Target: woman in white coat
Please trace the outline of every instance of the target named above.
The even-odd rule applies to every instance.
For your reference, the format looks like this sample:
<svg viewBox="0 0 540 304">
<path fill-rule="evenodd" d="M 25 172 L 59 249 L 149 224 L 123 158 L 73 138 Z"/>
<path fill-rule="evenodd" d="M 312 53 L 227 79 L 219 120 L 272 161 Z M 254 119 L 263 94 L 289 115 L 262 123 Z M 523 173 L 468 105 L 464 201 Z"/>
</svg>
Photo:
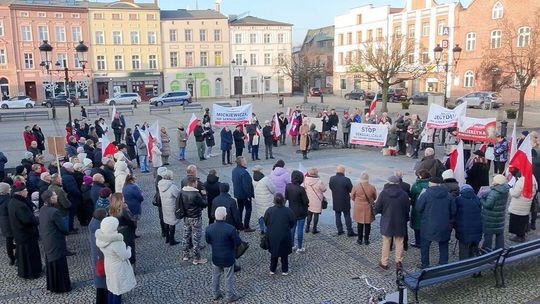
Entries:
<svg viewBox="0 0 540 304">
<path fill-rule="evenodd" d="M 528 224 L 532 201 L 538 188 L 534 175 L 532 181 L 533 185 L 532 190 L 533 197 L 529 198 L 523 196 L 523 191 L 525 179 L 524 177 L 519 177 L 517 181 L 510 190 L 509 193 L 511 197 L 510 203 L 508 209 L 509 215 L 509 232 L 516 235 L 510 238 L 511 241 L 521 243 L 526 241 L 525 236 Z"/>
<path fill-rule="evenodd" d="M 274 185 L 270 177 L 266 176 L 262 173 L 262 166 L 258 165 L 253 168 L 253 184 L 255 200 L 255 207 L 258 218 L 259 227 L 262 233 L 266 233 L 266 226 L 264 222 L 264 215 L 267 209 L 273 206 L 274 196 L 276 190 Z"/>
<path fill-rule="evenodd" d="M 153 143 L 151 153 L 152 157 L 153 177 L 155 178 L 157 173 L 157 169 L 163 165 L 162 159 L 161 156 L 162 156 L 161 147 L 160 143 L 157 140 L 157 138 L 153 138 Z"/>
<path fill-rule="evenodd" d="M 306 225 L 305 230 L 306 233 L 310 232 L 310 225 L 313 218 L 313 228 L 312 233 L 315 234 L 319 233 L 317 228 L 319 216 L 322 212 L 322 202 L 324 198 L 324 193 L 327 189 L 326 185 L 323 183 L 318 175 L 318 168 L 310 168 L 306 177 L 304 181 L 304 186 L 309 200 L 308 213 Z"/>
<path fill-rule="evenodd" d="M 114 217 L 105 217 L 102 221 L 99 229 L 95 233 L 97 247 L 101 250 L 104 256 L 104 264 L 108 294 L 108 304 L 117 304 L 121 303 L 121 298 L 122 294 L 129 292 L 136 286 L 136 281 L 132 266 L 129 261 L 131 254 L 131 248 L 124 243 L 122 235 L 118 231 L 119 220 Z"/>
<path fill-rule="evenodd" d="M 115 169 L 114 173 L 115 177 L 115 192 L 118 193 L 122 193 L 123 188 L 127 177 L 130 173 L 127 164 L 124 160 L 118 160 L 115 164 Z"/>
<path fill-rule="evenodd" d="M 179 222 L 175 215 L 176 207 L 176 203 L 177 199 L 180 194 L 180 189 L 174 184 L 173 179 L 173 173 L 171 170 L 167 170 L 166 172 L 162 174 L 162 179 L 158 183 L 158 187 L 160 195 L 162 212 L 163 212 L 163 221 L 165 224 L 164 230 L 166 237 L 166 243 L 169 243 L 169 245 L 173 246 L 179 243 L 175 239 L 175 225 Z"/>
</svg>

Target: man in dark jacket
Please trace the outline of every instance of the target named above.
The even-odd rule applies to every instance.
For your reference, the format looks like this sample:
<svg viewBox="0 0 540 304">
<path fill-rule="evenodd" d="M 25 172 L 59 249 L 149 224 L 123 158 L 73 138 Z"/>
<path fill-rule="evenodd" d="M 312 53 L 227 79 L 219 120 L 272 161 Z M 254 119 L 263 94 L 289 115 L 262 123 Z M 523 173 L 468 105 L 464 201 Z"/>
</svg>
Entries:
<svg viewBox="0 0 540 304">
<path fill-rule="evenodd" d="M 434 153 L 435 153 L 433 148 L 426 148 L 424 152 L 424 157 L 421 161 L 416 164 L 415 168 L 416 174 L 422 169 L 426 169 L 430 173 L 431 177 L 441 177 L 444 170 L 444 166 L 439 160 L 435 158 Z"/>
<path fill-rule="evenodd" d="M 114 167 L 115 163 L 113 159 L 109 157 L 105 157 L 104 159 L 103 157 L 102 173 L 104 177 L 105 181 L 105 183 L 112 191 L 114 193 L 116 192 L 115 187 L 115 182 Z"/>
<path fill-rule="evenodd" d="M 352 227 L 352 222 L 350 213 L 351 205 L 350 200 L 351 202 L 350 194 L 353 188 L 351 180 L 345 176 L 345 167 L 342 165 L 338 165 L 336 174 L 330 178 L 329 185 L 332 192 L 332 199 L 333 209 L 335 213 L 335 221 L 338 232 L 337 236 L 344 234 L 341 216 L 343 213 L 348 234 L 349 237 L 353 237 L 357 236 Z"/>
<path fill-rule="evenodd" d="M 213 223 L 215 219 L 213 211 L 213 202 L 216 197 L 220 194 L 220 185 L 219 178 L 215 169 L 211 169 L 208 174 L 206 182 L 204 184 L 204 188 L 206 189 L 208 206 L 207 211 L 208 218 L 209 220 L 209 224 Z"/>
<path fill-rule="evenodd" d="M 226 298 L 229 303 L 234 302 L 242 298 L 236 294 L 233 285 L 233 279 L 235 259 L 235 248 L 241 244 L 241 240 L 236 229 L 225 221 L 228 214 L 226 208 L 221 206 L 217 208 L 215 214 L 216 222 L 210 225 L 206 229 L 205 238 L 207 243 L 212 247 L 212 262 L 213 266 L 212 283 L 214 299 L 216 301 L 223 297 L 220 288 L 220 281 L 222 273 L 225 273 Z"/>
<path fill-rule="evenodd" d="M 201 160 L 205 160 L 205 152 L 206 148 L 205 143 L 205 137 L 207 132 L 205 131 L 204 130 L 202 126 L 200 121 L 198 121 L 197 125 L 195 128 L 193 133 L 196 141 L 196 145 L 198 153 L 199 159 Z"/>
<path fill-rule="evenodd" d="M 219 183 L 219 188 L 220 194 L 213 201 L 211 213 L 215 216 L 215 212 L 218 207 L 224 207 L 227 213 L 225 221 L 226 222 L 234 227 L 239 230 L 243 229 L 241 215 L 239 211 L 235 200 L 231 197 L 229 193 L 230 187 L 228 183 Z"/>
<path fill-rule="evenodd" d="M 443 180 L 442 187 L 443 185 L 454 198 L 458 197 L 460 194 L 460 188 L 459 184 L 455 178 L 454 177 L 454 173 L 452 169 L 448 169 L 442 173 L 442 178 Z"/>
<path fill-rule="evenodd" d="M 197 189 L 197 178 L 193 176 L 189 176 L 186 186 L 182 188 L 181 195 L 182 204 L 185 213 L 184 218 L 183 252 L 183 260 L 188 261 L 191 255 L 193 259 L 192 263 L 195 265 L 199 264 L 203 264 L 207 262 L 207 259 L 201 257 L 200 252 L 201 248 L 202 226 L 202 210 L 208 205 Z M 190 245 L 193 245 L 192 250 L 190 250 Z"/>
<path fill-rule="evenodd" d="M 386 270 L 388 270 L 389 251 L 392 240 L 395 246 L 395 262 L 398 269 L 402 267 L 404 243 L 404 238 L 407 233 L 407 222 L 409 218 L 409 212 L 410 204 L 409 197 L 400 184 L 400 178 L 394 175 L 388 178 L 388 182 L 384 187 L 377 199 L 374 209 L 375 213 L 381 213 L 380 228 L 381 234 L 383 238 L 382 251 L 382 256 L 378 266 Z"/>
<path fill-rule="evenodd" d="M 406 153 L 406 145 L 405 138 L 406 140 L 407 131 L 410 121 L 410 116 L 408 112 L 407 112 L 402 116 L 401 116 L 396 120 L 396 124 L 398 139 L 398 154 L 401 155 L 405 155 Z"/>
<path fill-rule="evenodd" d="M 9 218 L 8 207 L 9 202 L 11 199 L 11 189 L 9 184 L 0 181 L 0 230 L 3 236 L 6 240 L 6 250 L 10 265 L 14 265 L 15 261 L 15 245 L 12 231 Z"/>
<path fill-rule="evenodd" d="M 265 126 L 262 131 L 263 133 L 265 148 L 265 155 L 266 159 L 271 158 L 269 159 L 274 159 L 272 150 L 273 142 L 273 132 L 270 121 L 266 119 L 265 123 Z"/>
<path fill-rule="evenodd" d="M 8 161 L 7 157 L 5 156 L 3 152 L 0 152 L 0 181 L 3 181 L 5 178 L 5 165 Z"/>
<path fill-rule="evenodd" d="M 461 187 L 460 195 L 456 199 L 456 221 L 455 226 L 456 234 L 456 238 L 459 242 L 459 259 L 461 260 L 476 256 L 478 251 L 478 245 L 482 237 L 482 205 L 479 199 L 474 192 L 473 188 L 470 185 L 466 184 Z"/>
<path fill-rule="evenodd" d="M 73 164 L 69 162 L 66 162 L 61 169 L 62 175 L 62 186 L 67 195 L 68 200 L 72 203 L 69 209 L 69 222 L 68 227 L 70 232 L 75 232 L 79 229 L 74 229 L 74 218 L 77 212 L 78 208 L 82 201 L 82 195 L 73 174 L 74 173 Z"/>
<path fill-rule="evenodd" d="M 69 227 L 69 211 L 72 204 L 69 200 L 67 195 L 62 186 L 62 182 L 61 175 L 56 173 L 51 176 L 51 183 L 48 189 L 53 191 L 57 194 L 58 198 L 58 204 L 57 208 L 62 211 L 62 215 L 64 220 L 65 227 Z"/>
<path fill-rule="evenodd" d="M 453 224 L 456 212 L 455 202 L 454 198 L 450 195 L 445 187 L 441 186 L 442 180 L 440 177 L 432 177 L 429 183 L 429 187 L 419 196 L 415 207 L 421 216 L 421 256 L 422 268 L 429 268 L 429 258 L 431 242 L 438 242 L 439 248 L 439 265 L 448 264 L 448 243 L 450 239 Z"/>
<path fill-rule="evenodd" d="M 245 134 L 242 129 L 242 125 L 238 125 L 237 124 L 236 129 L 233 133 L 233 136 L 235 148 L 235 157 L 237 157 L 242 156 L 245 145 L 244 140 Z"/>
<path fill-rule="evenodd" d="M 335 145 L 339 121 L 339 119 L 337 113 L 336 114 L 335 109 L 331 109 L 330 114 L 328 117 L 328 125 L 330 126 L 331 142 L 334 147 Z"/>
<path fill-rule="evenodd" d="M 287 127 L 288 123 L 289 123 L 287 118 L 283 112 L 282 112 L 280 113 L 279 114 L 278 121 L 281 135 L 280 137 L 281 145 L 286 145 L 285 143 Z"/>
<path fill-rule="evenodd" d="M 245 212 L 243 224 L 243 231 L 248 232 L 252 232 L 256 230 L 250 227 L 250 221 L 252 209 L 252 199 L 254 196 L 254 190 L 251 177 L 249 173 L 246 168 L 247 166 L 247 162 L 245 158 L 239 155 L 236 160 L 237 166 L 233 169 L 232 174 L 232 179 L 234 191 L 234 196 L 237 200 L 239 211 L 241 215 L 245 207 Z"/>
<path fill-rule="evenodd" d="M 116 113 L 111 124 L 111 127 L 113 130 L 115 138 L 115 141 L 118 145 L 121 141 L 122 129 L 122 125 L 120 120 L 120 116 L 119 113 Z"/>
</svg>

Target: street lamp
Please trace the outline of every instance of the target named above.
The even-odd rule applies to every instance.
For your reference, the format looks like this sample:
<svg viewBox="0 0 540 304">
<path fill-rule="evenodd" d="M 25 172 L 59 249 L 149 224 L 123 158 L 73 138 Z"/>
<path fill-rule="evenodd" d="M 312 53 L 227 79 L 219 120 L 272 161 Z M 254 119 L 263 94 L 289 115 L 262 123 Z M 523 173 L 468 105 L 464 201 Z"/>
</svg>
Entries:
<svg viewBox="0 0 540 304">
<path fill-rule="evenodd" d="M 70 125 L 72 121 L 71 108 L 71 97 L 69 91 L 69 71 L 81 71 L 84 73 L 87 61 L 88 46 L 85 45 L 83 41 L 80 41 L 78 45 L 75 47 L 76 55 L 77 60 L 81 66 L 82 70 L 76 69 L 68 69 L 66 65 L 62 70 L 60 67 L 61 66 L 60 62 L 55 62 L 55 69 L 51 69 L 52 61 L 51 62 L 53 47 L 49 44 L 47 40 L 43 40 L 43 43 L 39 46 L 39 50 L 41 54 L 42 61 L 40 64 L 41 68 L 48 74 L 51 75 L 52 72 L 64 73 L 65 88 L 68 108 L 69 121 Z M 52 113 L 53 119 L 56 119 L 56 113 L 55 102 L 53 98 L 52 103 Z"/>
<path fill-rule="evenodd" d="M 197 89 L 196 74 L 194 74 L 190 72 L 189 74 L 190 78 L 193 77 L 194 81 L 193 91 L 195 99 L 195 102 L 197 102 L 197 93 L 196 91 Z"/>
<path fill-rule="evenodd" d="M 240 106 L 242 102 L 241 100 L 242 94 L 242 87 L 243 81 L 241 76 L 241 72 L 246 70 L 247 61 L 245 58 L 242 63 L 238 62 L 237 62 L 233 59 L 231 62 L 233 69 L 238 71 L 238 76 L 235 76 L 234 81 L 235 93 L 237 93 L 239 100 L 238 98 L 237 106 Z M 237 91 L 237 81 L 239 82 L 238 89 Z"/>
</svg>

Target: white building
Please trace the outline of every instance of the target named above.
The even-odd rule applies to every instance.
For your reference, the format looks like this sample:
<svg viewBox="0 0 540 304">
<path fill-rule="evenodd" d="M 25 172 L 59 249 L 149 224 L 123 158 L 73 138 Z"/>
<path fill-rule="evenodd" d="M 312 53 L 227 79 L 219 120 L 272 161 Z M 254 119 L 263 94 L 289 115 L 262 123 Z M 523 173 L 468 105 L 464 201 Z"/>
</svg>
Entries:
<svg viewBox="0 0 540 304">
<path fill-rule="evenodd" d="M 230 62 L 231 96 L 239 95 L 258 96 L 265 94 L 292 94 L 292 81 L 281 74 L 276 73 L 279 62 L 291 57 L 292 42 L 292 24 L 268 20 L 250 16 L 239 18 L 231 16 L 229 20 L 231 64 Z"/>
</svg>

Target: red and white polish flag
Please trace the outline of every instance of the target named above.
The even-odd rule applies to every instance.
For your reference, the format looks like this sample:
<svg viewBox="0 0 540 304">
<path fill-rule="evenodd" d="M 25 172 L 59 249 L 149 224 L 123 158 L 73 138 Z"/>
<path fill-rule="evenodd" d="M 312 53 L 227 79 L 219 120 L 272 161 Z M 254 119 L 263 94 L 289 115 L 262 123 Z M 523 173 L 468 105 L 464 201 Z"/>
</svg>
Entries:
<svg viewBox="0 0 540 304">
<path fill-rule="evenodd" d="M 111 142 L 110 141 L 106 135 L 103 135 L 100 139 L 100 140 L 102 144 L 102 157 L 107 157 L 105 156 L 114 155 L 117 151 L 118 153 L 118 148 Z"/>
<path fill-rule="evenodd" d="M 194 131 L 197 125 L 200 120 L 200 118 L 199 120 L 193 112 L 192 115 L 187 127 L 187 133 L 189 137 Z"/>
<path fill-rule="evenodd" d="M 370 117 L 375 110 L 377 101 L 377 97 L 376 95 L 370 105 L 369 111 L 367 116 L 369 116 Z"/>
<path fill-rule="evenodd" d="M 450 162 L 450 169 L 452 169 L 454 173 L 454 177 L 461 187 L 463 185 L 466 183 L 466 176 L 464 167 L 465 167 L 463 147 L 463 141 L 460 141 L 456 148 L 449 154 Z"/>
<path fill-rule="evenodd" d="M 522 195 L 526 198 L 531 199 L 533 196 L 533 178 L 532 156 L 531 137 L 532 136 L 528 135 L 512 157 L 509 163 L 509 166 L 519 169 L 524 180 Z"/>
</svg>

